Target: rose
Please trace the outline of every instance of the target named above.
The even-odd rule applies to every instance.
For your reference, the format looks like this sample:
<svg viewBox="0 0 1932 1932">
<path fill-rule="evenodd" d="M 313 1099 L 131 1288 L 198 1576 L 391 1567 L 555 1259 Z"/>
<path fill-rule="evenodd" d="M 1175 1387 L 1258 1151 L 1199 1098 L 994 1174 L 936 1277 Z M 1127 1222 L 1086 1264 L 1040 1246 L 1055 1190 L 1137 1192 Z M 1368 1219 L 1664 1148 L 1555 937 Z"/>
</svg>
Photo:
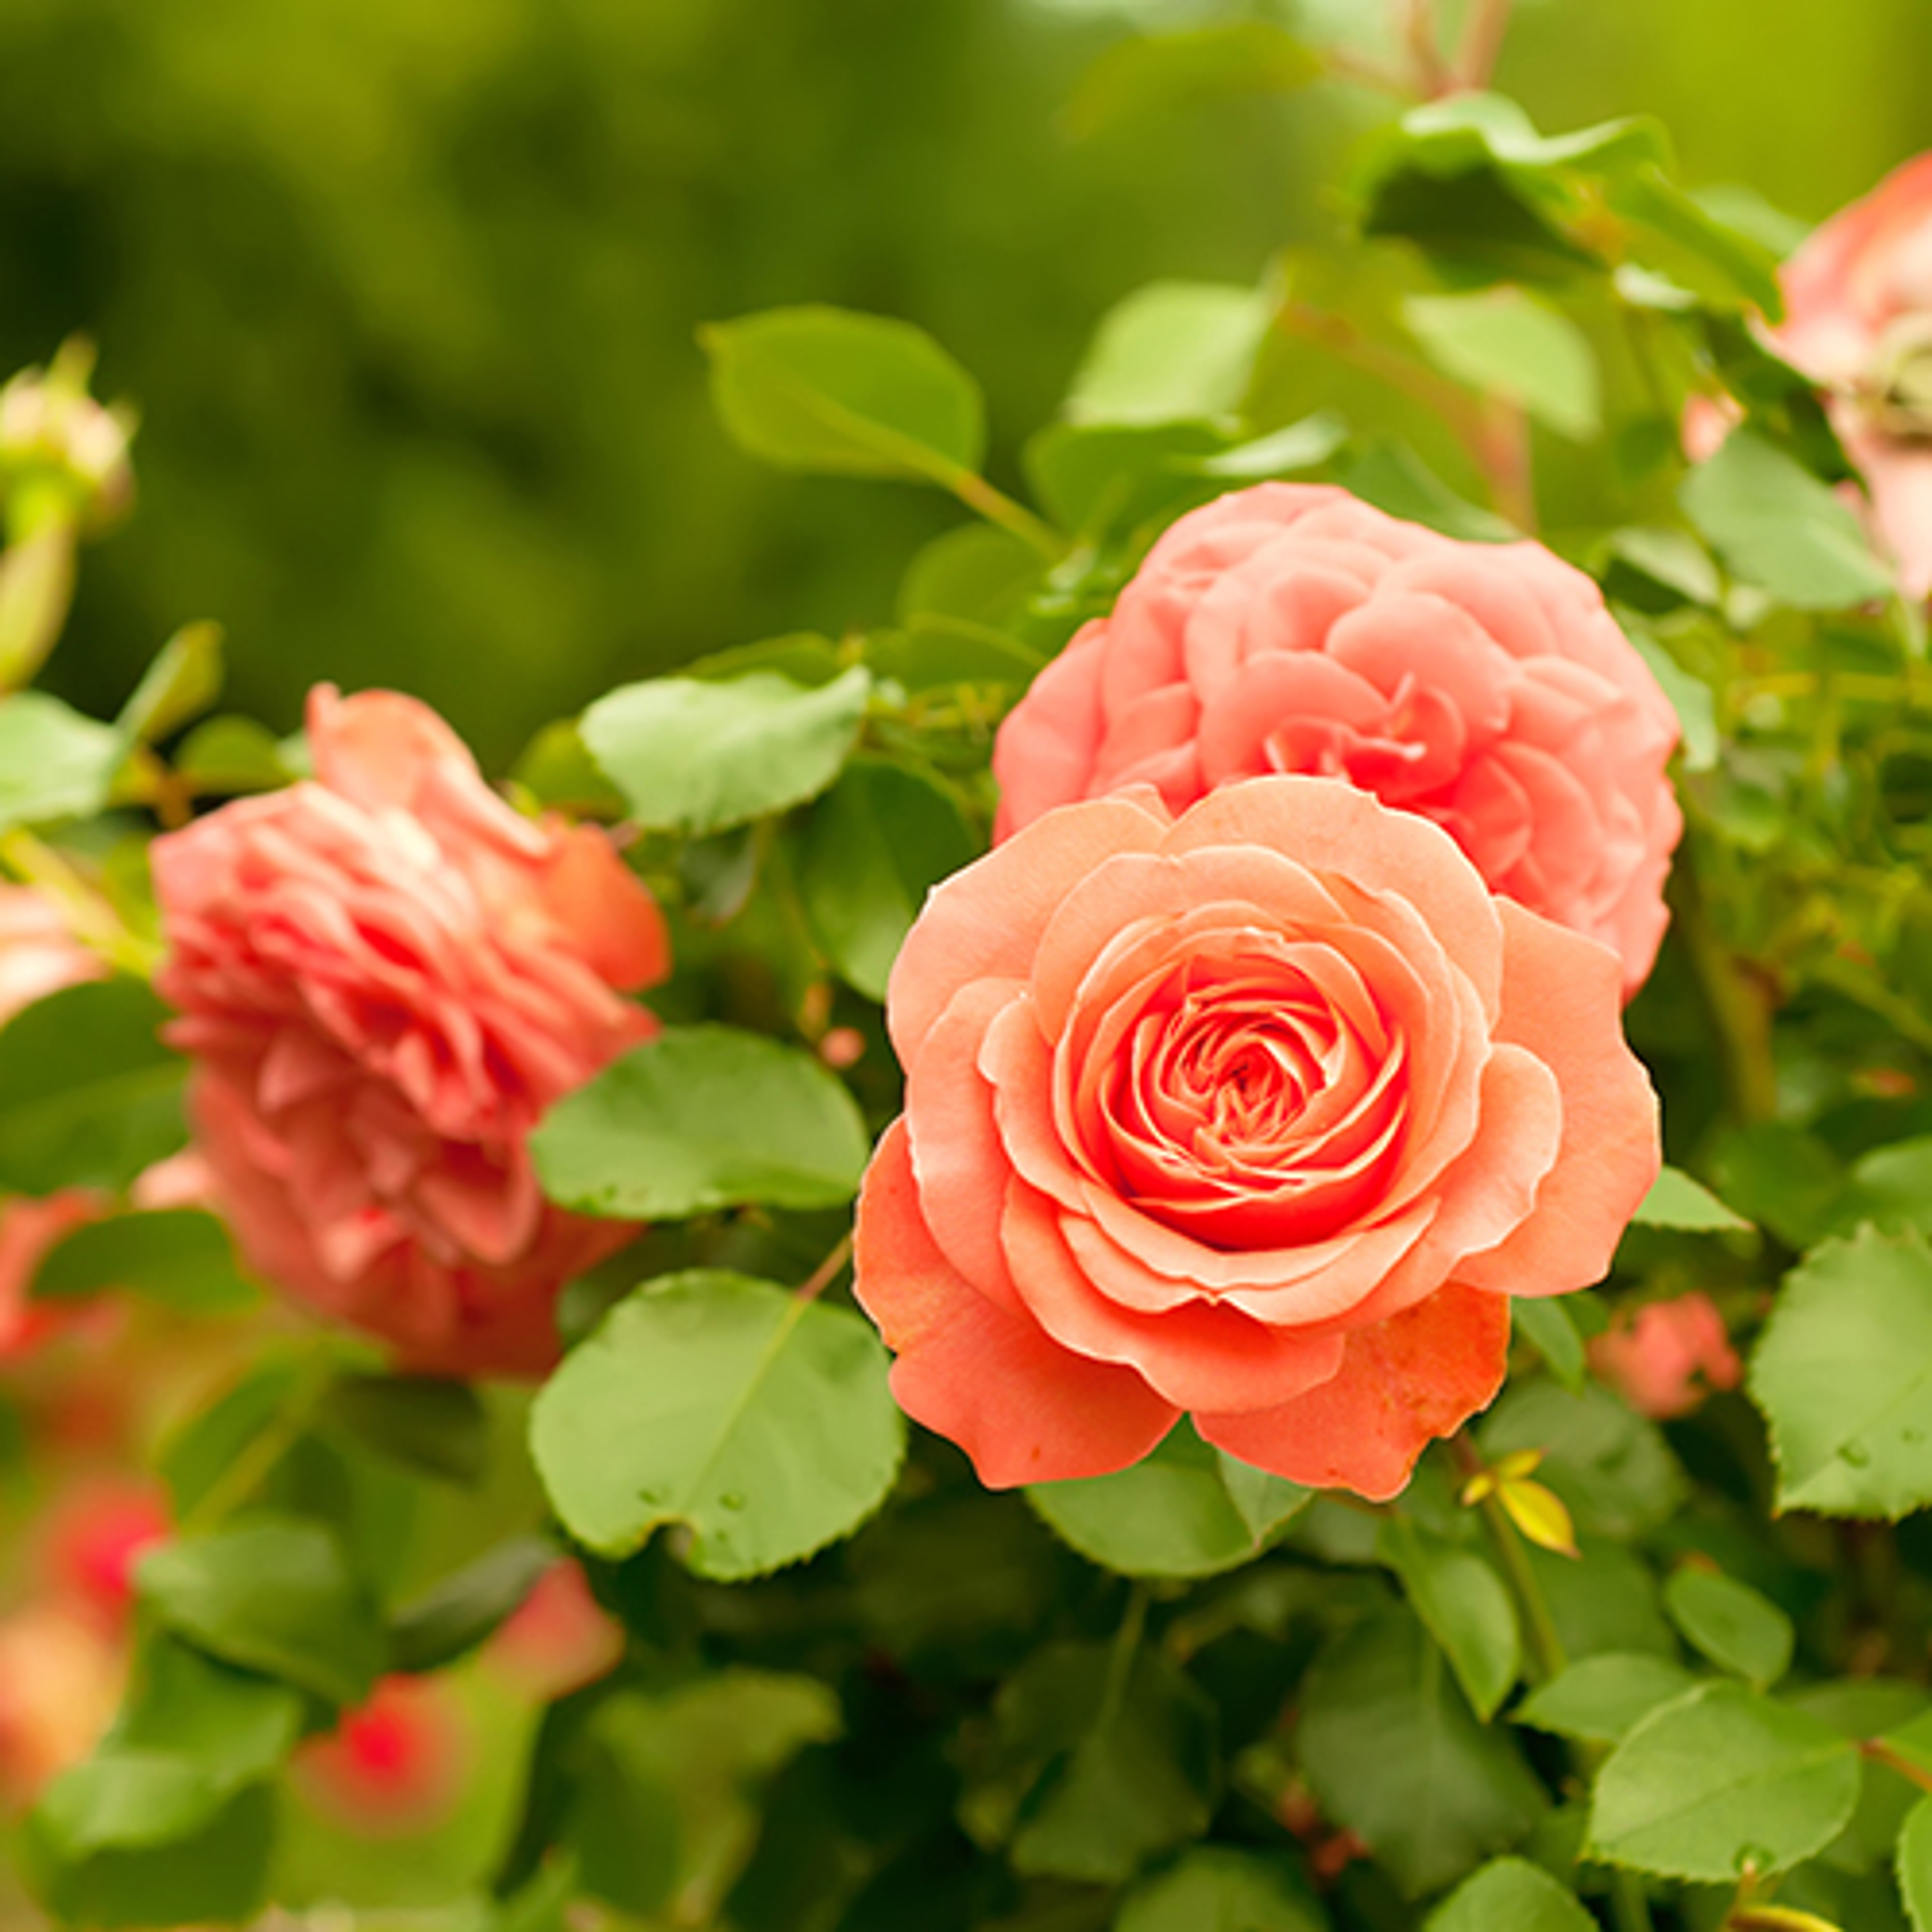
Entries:
<svg viewBox="0 0 1932 1932">
<path fill-rule="evenodd" d="M 1225 787 L 1174 821 L 1149 791 L 1048 812 L 933 892 L 891 975 L 887 1024 L 908 1076 L 904 1117 L 886 1131 L 866 1178 L 858 1220 L 856 1293 L 897 1354 L 892 1387 L 908 1413 L 964 1447 L 989 1485 L 1100 1474 L 1132 1463 L 1187 1410 L 1204 1437 L 1244 1460 L 1300 1482 L 1393 1496 L 1429 1438 L 1449 1432 L 1492 1399 L 1504 1372 L 1510 1295 L 1558 1294 L 1596 1281 L 1660 1163 L 1654 1096 L 1622 1037 L 1618 962 L 1608 950 L 1493 896 L 1445 833 L 1336 780 L 1277 776 Z"/>
<path fill-rule="evenodd" d="M 1814 231 L 1785 263 L 1780 274 L 1786 319 L 1768 333 L 1773 346 L 1799 370 L 1826 388 L 1829 418 L 1869 486 L 1873 519 L 1880 539 L 1898 562 L 1902 586 L 1915 598 L 1932 593 L 1932 154 L 1912 160 Z"/>
<path fill-rule="evenodd" d="M 1592 1341 L 1588 1353 L 1592 1368 L 1621 1393 L 1630 1406 L 1652 1418 L 1667 1419 L 1688 1414 L 1700 1406 L 1707 1390 L 1734 1389 L 1742 1379 L 1742 1368 L 1717 1308 L 1707 1294 L 1696 1292 L 1670 1300 L 1647 1304 L 1630 1316 L 1620 1316 L 1609 1330 Z"/>
<path fill-rule="evenodd" d="M 1000 730 L 993 761 L 1003 797 L 995 836 L 1003 837 L 1057 805 L 1148 782 L 1178 812 L 1227 782 L 1276 770 L 1337 776 L 1443 826 L 1497 891 L 1618 952 L 1628 992 L 1648 974 L 1667 921 L 1661 888 L 1682 820 L 1664 770 L 1678 730 L 1670 705 L 1588 579 L 1534 544 L 1472 544 L 1393 519 L 1334 487 L 1268 484 L 1226 496 L 1180 520 L 1160 538 L 1108 617 L 1090 622 L 1041 676 Z"/>
<path fill-rule="evenodd" d="M 256 1270 L 328 1315 L 384 1336 L 412 1366 L 449 1372 L 540 1372 L 555 1355 L 553 1302 L 561 1283 L 622 1244 L 634 1230 L 557 1210 L 540 1195 L 525 1144 L 545 1108 L 654 1029 L 650 1016 L 620 994 L 663 976 L 666 945 L 657 908 L 600 830 L 522 818 L 486 788 L 467 752 L 436 716 L 411 698 L 380 692 L 342 699 L 326 686 L 311 694 L 308 722 L 316 780 L 224 808 L 153 844 L 153 870 L 170 950 L 155 985 L 182 1012 L 169 1037 L 196 1060 L 190 1107 L 218 1204 Z"/>
</svg>

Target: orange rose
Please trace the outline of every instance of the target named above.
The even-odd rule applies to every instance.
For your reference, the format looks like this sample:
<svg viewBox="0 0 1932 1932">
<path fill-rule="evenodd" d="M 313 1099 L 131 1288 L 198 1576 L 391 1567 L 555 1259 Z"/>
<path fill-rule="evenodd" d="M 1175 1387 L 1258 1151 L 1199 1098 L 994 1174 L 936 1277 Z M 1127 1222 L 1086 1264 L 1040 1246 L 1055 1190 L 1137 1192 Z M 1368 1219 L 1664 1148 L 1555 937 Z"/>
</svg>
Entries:
<svg viewBox="0 0 1932 1932">
<path fill-rule="evenodd" d="M 629 1226 L 565 1214 L 542 1198 L 527 1151 L 527 1137 L 548 1106 L 653 1030 L 652 1016 L 620 994 L 662 978 L 668 960 L 658 909 L 599 830 L 524 818 L 488 788 L 466 748 L 424 706 L 391 692 L 340 698 L 327 686 L 312 694 L 308 722 L 316 780 L 228 806 L 152 844 L 152 867 L 171 951 L 154 983 L 182 1012 L 169 1037 L 196 1060 L 191 1108 L 216 1199 L 255 1270 L 328 1314 L 386 1336 L 412 1366 L 454 1373 L 541 1372 L 556 1355 L 552 1306 L 562 1284 L 631 1238 Z"/>
<path fill-rule="evenodd" d="M 1268 484 L 1228 495 L 1180 519 L 1160 538 L 1108 617 L 1089 623 L 1042 675 L 1000 729 L 993 762 L 1004 794 L 996 835 L 1003 837 L 1053 806 L 1148 782 L 1178 812 L 1223 783 L 1276 771 L 1339 776 L 1448 830 L 1494 890 L 1618 952 L 1627 993 L 1647 976 L 1667 922 L 1661 889 L 1682 821 L 1664 767 L 1679 732 L 1670 702 L 1587 578 L 1537 544 L 1464 543 L 1390 517 L 1334 487 Z"/>
<path fill-rule="evenodd" d="M 1174 820 L 1149 791 L 1049 812 L 936 890 L 908 939 L 890 981 L 888 1024 L 908 1076 L 904 1116 L 882 1139 L 859 1209 L 856 1294 L 897 1354 L 892 1386 L 911 1415 L 964 1446 L 990 1486 L 1096 1474 L 1132 1464 L 1189 1410 L 1203 1436 L 1244 1460 L 1298 1481 L 1386 1498 L 1401 1490 L 1422 1447 L 1487 1404 L 1501 1384 L 1513 1294 L 1556 1294 L 1596 1281 L 1660 1164 L 1654 1095 L 1621 1035 L 1619 966 L 1609 950 L 1497 898 L 1444 832 L 1339 781 L 1278 776 L 1227 786 Z"/>
</svg>

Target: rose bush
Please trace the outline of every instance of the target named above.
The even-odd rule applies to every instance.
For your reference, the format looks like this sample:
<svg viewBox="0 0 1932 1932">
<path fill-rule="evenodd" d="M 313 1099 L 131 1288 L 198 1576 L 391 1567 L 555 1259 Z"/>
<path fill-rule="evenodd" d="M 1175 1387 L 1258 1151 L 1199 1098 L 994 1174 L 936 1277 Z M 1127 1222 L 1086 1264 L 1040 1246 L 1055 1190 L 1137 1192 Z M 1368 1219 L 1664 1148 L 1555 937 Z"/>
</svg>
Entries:
<svg viewBox="0 0 1932 1932">
<path fill-rule="evenodd" d="M 181 1012 L 170 1037 L 195 1060 L 192 1112 L 220 1206 L 256 1270 L 327 1315 L 384 1336 L 410 1365 L 452 1372 L 536 1372 L 556 1354 L 551 1306 L 561 1284 L 630 1238 L 629 1226 L 571 1215 L 543 1200 L 525 1146 L 544 1108 L 653 1030 L 650 1014 L 621 995 L 662 977 L 668 956 L 658 912 L 599 830 L 525 820 L 487 788 L 466 749 L 424 706 L 383 692 L 344 698 L 325 686 L 311 696 L 308 724 L 316 778 L 269 796 L 236 801 L 154 844 L 153 868 L 170 948 L 155 985 Z"/>
<path fill-rule="evenodd" d="M 1400 1490 L 1421 1448 L 1487 1404 L 1502 1382 L 1512 1294 L 1553 1295 L 1595 1282 L 1659 1166 L 1655 1097 L 1621 1034 L 1618 966 L 1609 950 L 1492 896 L 1442 830 L 1338 781 L 1285 777 L 1232 784 L 1173 820 L 1150 791 L 1050 812 L 934 892 L 892 973 L 887 1018 L 908 1078 L 904 1116 L 881 1143 L 860 1200 L 855 1292 L 897 1354 L 893 1390 L 911 1414 L 962 1444 L 991 1485 L 1102 1474 L 1137 1460 L 1187 1411 L 1206 1439 L 1280 1476 L 1384 1498 Z"/>
<path fill-rule="evenodd" d="M 1631 992 L 1648 973 L 1667 921 L 1661 888 L 1682 820 L 1664 770 L 1679 729 L 1668 701 L 1588 579 L 1535 544 L 1471 544 L 1394 518 L 1330 486 L 1267 484 L 1228 495 L 1180 519 L 1161 537 L 1108 616 L 1090 622 L 1040 677 L 1000 729 L 993 763 L 1002 795 L 997 836 L 1006 836 L 1054 806 L 1146 782 L 1178 812 L 1220 784 L 1270 771 L 1336 775 L 1448 830 L 1496 890 L 1618 951 Z"/>
</svg>

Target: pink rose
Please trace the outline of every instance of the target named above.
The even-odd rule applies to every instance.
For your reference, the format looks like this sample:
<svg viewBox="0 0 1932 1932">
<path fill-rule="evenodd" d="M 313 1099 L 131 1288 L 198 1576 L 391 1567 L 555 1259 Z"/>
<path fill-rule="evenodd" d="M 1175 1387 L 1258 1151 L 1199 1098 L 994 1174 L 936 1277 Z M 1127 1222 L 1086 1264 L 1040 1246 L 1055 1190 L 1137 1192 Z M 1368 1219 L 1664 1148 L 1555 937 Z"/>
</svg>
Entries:
<svg viewBox="0 0 1932 1932">
<path fill-rule="evenodd" d="M 0 1023 L 50 994 L 81 982 L 104 977 L 107 968 L 100 957 L 79 944 L 62 910 L 38 890 L 30 886 L 0 885 Z"/>
<path fill-rule="evenodd" d="M 1055 806 L 1147 782 L 1178 812 L 1228 782 L 1275 771 L 1339 776 L 1448 830 L 1494 890 L 1618 952 L 1627 994 L 1648 975 L 1667 921 L 1661 888 L 1682 821 L 1664 768 L 1679 733 L 1670 703 L 1587 578 L 1535 544 L 1464 543 L 1389 517 L 1333 487 L 1269 483 L 1228 495 L 1179 520 L 1159 541 L 1108 617 L 1088 624 L 1001 727 L 992 762 L 1004 794 L 995 836 L 1005 837 Z"/>
<path fill-rule="evenodd" d="M 220 1205 L 255 1269 L 329 1316 L 380 1334 L 414 1367 L 453 1373 L 540 1372 L 555 1356 L 552 1304 L 562 1282 L 622 1244 L 633 1229 L 566 1214 L 544 1201 L 526 1152 L 526 1138 L 548 1106 L 653 1031 L 652 1017 L 620 994 L 663 976 L 666 944 L 657 908 L 599 830 L 525 819 L 488 789 L 464 746 L 419 702 L 386 692 L 343 698 L 324 686 L 310 694 L 308 724 L 316 778 L 280 793 L 236 802 L 153 844 L 153 868 L 170 950 L 155 984 L 182 1012 L 170 1038 L 196 1060 L 191 1109 Z"/>
<path fill-rule="evenodd" d="M 1868 482 L 1878 537 L 1898 562 L 1902 587 L 1915 598 L 1932 594 L 1932 154 L 1902 166 L 1871 193 L 1823 224 L 1796 250 L 1780 272 L 1786 317 L 1768 336 L 1792 364 L 1828 390 L 1827 409 L 1834 428 Z"/>
<path fill-rule="evenodd" d="M 1628 1317 L 1621 1316 L 1610 1330 L 1592 1341 L 1588 1352 L 1593 1368 L 1640 1413 L 1660 1420 L 1686 1414 L 1699 1407 L 1708 1391 L 1732 1389 L 1738 1384 L 1743 1372 L 1721 1317 L 1708 1295 L 1696 1292 L 1672 1300 L 1647 1304 Z"/>
<path fill-rule="evenodd" d="M 911 1415 L 962 1445 L 990 1486 L 1104 1474 L 1142 1456 L 1186 1410 L 1208 1441 L 1282 1477 L 1384 1498 L 1400 1490 L 1420 1449 L 1489 1402 L 1502 1380 L 1511 1294 L 1552 1295 L 1594 1282 L 1659 1168 L 1655 1097 L 1622 1037 L 1618 964 L 1609 950 L 1499 898 L 1440 829 L 1336 781 L 1281 776 L 1228 785 L 1174 820 L 1149 791 L 1048 812 L 934 891 L 892 974 L 887 1023 L 908 1076 L 904 1115 L 884 1136 L 865 1182 L 858 1219 L 856 1294 L 897 1354 L 892 1387 Z"/>
</svg>

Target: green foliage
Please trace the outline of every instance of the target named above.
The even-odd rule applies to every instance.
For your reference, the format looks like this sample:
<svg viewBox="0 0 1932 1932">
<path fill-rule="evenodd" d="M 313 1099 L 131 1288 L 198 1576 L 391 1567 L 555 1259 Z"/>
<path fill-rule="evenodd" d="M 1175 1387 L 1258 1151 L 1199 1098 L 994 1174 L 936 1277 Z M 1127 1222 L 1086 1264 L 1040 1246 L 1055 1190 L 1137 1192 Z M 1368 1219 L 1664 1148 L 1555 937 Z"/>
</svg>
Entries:
<svg viewBox="0 0 1932 1932">
<path fill-rule="evenodd" d="M 747 451 L 768 461 L 802 470 L 945 483 L 979 466 L 984 449 L 984 403 L 972 378 L 926 333 L 900 320 L 818 307 L 772 310 L 704 328 L 700 338 L 711 362 L 714 397 L 723 422 Z"/>
<path fill-rule="evenodd" d="M 804 832 L 798 884 L 807 920 L 826 956 L 849 984 L 872 998 L 883 1000 L 890 969 L 928 890 L 977 856 L 978 842 L 953 798 L 931 778 L 907 766 L 874 758 L 853 760 L 828 794 L 814 808 Z"/>
<path fill-rule="evenodd" d="M 1330 1815 L 1362 1838 L 1408 1898 L 1420 1897 L 1453 1883 L 1486 1857 L 1521 1841 L 1546 1804 L 1542 1788 L 1504 1733 L 1483 1725 L 1471 1712 L 1441 1651 L 1411 1616 L 1391 1612 L 1370 1619 L 1331 1645 L 1310 1669 L 1303 1695 L 1298 1751 L 1310 1782 Z"/>
<path fill-rule="evenodd" d="M 1900 1832 L 1898 1844 L 1897 1866 L 1899 1885 L 1916 1932 L 1925 1932 L 1932 1924 L 1932 1796 L 1921 1798 L 1912 1810 Z"/>
<path fill-rule="evenodd" d="M 622 792 L 632 816 L 641 824 L 694 834 L 710 832 L 789 808 L 815 796 L 830 786 L 854 746 L 872 685 L 868 673 L 856 665 L 817 688 L 802 686 L 777 671 L 754 670 L 726 681 L 670 677 L 624 687 L 592 705 L 581 722 L 584 740 L 598 764 Z"/>
<path fill-rule="evenodd" d="M 1748 1229 L 1750 1224 L 1727 1207 L 1702 1185 L 1678 1168 L 1666 1166 L 1633 1217 L 1637 1225 L 1694 1232 L 1718 1232 Z"/>
<path fill-rule="evenodd" d="M 34 1276 L 31 1292 L 34 1298 L 56 1301 L 85 1297 L 111 1289 L 129 1290 L 187 1314 L 216 1315 L 248 1310 L 259 1305 L 261 1290 L 237 1265 L 230 1238 L 220 1220 L 205 1209 L 177 1208 L 134 1212 L 80 1226 L 49 1250 Z"/>
<path fill-rule="evenodd" d="M 1520 1858 L 1510 1858 L 1495 1861 L 1467 1880 L 1426 1921 L 1426 1932 L 1492 1932 L 1506 1926 L 1513 1932 L 1586 1932 L 1596 1923 L 1569 1890 L 1540 1868 Z"/>
<path fill-rule="evenodd" d="M 545 1538 L 521 1537 L 508 1539 L 399 1607 L 389 1627 L 391 1660 L 394 1668 L 405 1672 L 419 1672 L 446 1666 L 485 1641 L 524 1602 L 539 1579 L 558 1559 L 556 1547 Z"/>
<path fill-rule="evenodd" d="M 1826 1846 L 1850 1819 L 1860 1788 L 1856 1746 L 1825 1723 L 1730 1683 L 1706 1684 L 1650 1712 L 1624 1737 L 1599 1774 L 1593 1793 L 1588 1855 L 1660 1875 L 1714 1883 L 1732 1883 L 1748 1869 L 1765 1876 L 1786 1870 Z"/>
<path fill-rule="evenodd" d="M 1761 586 L 1796 609 L 1829 610 L 1891 594 L 1892 575 L 1874 556 L 1854 515 L 1832 490 L 1791 457 L 1747 430 L 1734 431 L 1716 455 L 1688 474 L 1679 493 L 1685 514 L 1739 578 Z"/>
<path fill-rule="evenodd" d="M 131 978 L 118 978 L 68 988 L 35 1004 L 0 1031 L 0 1187 L 38 1195 L 76 1186 L 121 1190 L 150 1165 L 181 1148 L 187 1136 L 180 1101 L 187 1064 L 161 1043 L 157 1031 L 169 1011 L 146 986 Z"/>
<path fill-rule="evenodd" d="M 1028 1501 L 1055 1533 L 1079 1553 L 1107 1569 L 1133 1576 L 1195 1577 L 1215 1574 L 1250 1561 L 1306 1505 L 1310 1492 L 1245 1465 L 1202 1442 L 1190 1423 L 1184 1421 L 1142 1462 L 1108 1476 L 1028 1486 Z"/>
<path fill-rule="evenodd" d="M 319 1523 L 263 1514 L 206 1535 L 166 1544 L 142 1559 L 136 1577 L 141 1598 L 161 1624 L 224 1661 L 267 1674 L 339 1704 L 354 1705 L 367 1695 L 385 1661 L 386 1646 L 380 1619 L 338 1538 Z"/>
<path fill-rule="evenodd" d="M 126 742 L 119 732 L 82 716 L 52 698 L 34 692 L 21 692 L 0 698 L 0 830 L 94 814 L 106 805 L 114 778 L 126 755 Z"/>
<path fill-rule="evenodd" d="M 870 1327 L 847 1311 L 803 1301 L 770 1284 L 719 1271 L 698 1270 L 658 1280 L 616 1306 L 547 1384 L 532 1412 L 531 1443 L 537 1466 L 560 1519 L 581 1542 L 607 1556 L 638 1550 L 659 1526 L 680 1522 L 692 1533 L 684 1559 L 696 1573 L 727 1580 L 755 1576 L 802 1559 L 852 1530 L 879 1505 L 898 1470 L 904 1426 L 886 1389 L 885 1352 Z"/>
<path fill-rule="evenodd" d="M 445 1378 L 424 1376 L 344 1374 L 329 1384 L 320 1411 L 370 1447 L 402 1465 L 453 1483 L 474 1484 L 483 1475 L 488 1452 L 488 1418 L 480 1398 L 469 1385 Z"/>
<path fill-rule="evenodd" d="M 1226 285 L 1175 282 L 1151 284 L 1118 304 L 1103 320 L 1063 404 L 1068 422 L 1084 427 L 1132 428 L 1198 421 L 1212 422 L 1236 415 L 1249 387 L 1253 363 L 1270 320 L 1273 304 L 1263 291 Z"/>
<path fill-rule="evenodd" d="M 1330 1922 L 1312 1893 L 1283 1861 L 1210 1844 L 1188 1852 L 1156 1876 L 1137 1886 L 1127 1894 L 1114 1925 L 1118 1932 L 1326 1932 Z"/>
<path fill-rule="evenodd" d="M 1588 441 L 1601 430 L 1598 368 L 1588 339 L 1567 316 L 1519 288 L 1502 288 L 1471 295 L 1409 298 L 1402 307 L 1403 321 L 1433 361 L 1448 374 L 1484 394 L 1501 396 L 1574 441 Z"/>
<path fill-rule="evenodd" d="M 1892 1237 L 1867 1229 L 1850 1240 L 1827 1242 L 1789 1276 L 1751 1361 L 1748 1388 L 1769 1424 L 1781 1506 L 1836 1515 L 1897 1517 L 1932 1501 L 1932 1251 L 1916 1231 Z"/>
<path fill-rule="evenodd" d="M 1690 1690 L 1694 1680 L 1679 1664 L 1650 1654 L 1605 1652 L 1583 1658 L 1532 1691 L 1512 1712 L 1513 1720 L 1589 1744 L 1618 1743 L 1648 1713 Z"/>
<path fill-rule="evenodd" d="M 1478 1717 L 1490 1720 L 1516 1682 L 1521 1666 L 1521 1643 L 1516 1614 L 1505 1586 L 1490 1563 L 1475 1552 L 1432 1534 L 1404 1516 L 1394 1516 L 1384 1521 L 1377 1538 L 1377 1553 L 1397 1573 L 1410 1606 L 1448 1660 L 1466 1697 Z"/>
<path fill-rule="evenodd" d="M 1664 1585 L 1664 1601 L 1671 1618 L 1692 1647 L 1720 1668 L 1735 1672 L 1762 1690 L 1783 1677 L 1791 1661 L 1796 1635 L 1790 1618 L 1761 1594 L 1734 1579 L 1700 1567 L 1688 1566 L 1675 1573 Z"/>
<path fill-rule="evenodd" d="M 554 1107 L 530 1142 L 539 1175 L 551 1198 L 580 1211 L 622 1219 L 687 1216 L 751 1202 L 798 1209 L 842 1205 L 857 1190 L 869 1145 L 856 1106 L 838 1079 L 802 1051 L 750 1033 L 717 1025 L 672 1028 L 622 1058 Z"/>
</svg>

